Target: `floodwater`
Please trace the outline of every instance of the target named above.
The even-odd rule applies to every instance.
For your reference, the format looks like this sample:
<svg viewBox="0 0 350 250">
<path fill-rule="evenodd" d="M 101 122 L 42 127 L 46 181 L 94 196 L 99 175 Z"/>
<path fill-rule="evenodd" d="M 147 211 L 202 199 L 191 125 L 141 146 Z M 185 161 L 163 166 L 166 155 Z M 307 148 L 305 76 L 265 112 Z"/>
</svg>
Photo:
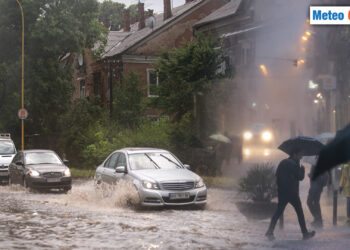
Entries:
<svg viewBox="0 0 350 250">
<path fill-rule="evenodd" d="M 0 186 L 0 249 L 7 249 L 161 249 L 286 249 L 326 249 L 333 243 L 332 239 L 337 236 L 345 240 L 346 247 L 350 242 L 344 235 L 344 231 L 335 231 L 329 223 L 319 237 L 307 242 L 302 241 L 294 212 L 288 207 L 285 218 L 286 228 L 282 231 L 276 229 L 276 235 L 279 239 L 273 242 L 268 241 L 264 236 L 269 220 L 257 221 L 249 220 L 239 212 L 234 203 L 239 199 L 236 192 L 231 190 L 209 189 L 208 196 L 209 201 L 206 210 L 183 209 L 175 208 L 138 210 L 129 205 L 135 197 L 133 192 L 124 189 L 106 190 L 95 189 L 92 181 L 81 181 L 74 183 L 72 191 L 67 194 L 53 193 L 31 193 L 18 186 Z"/>
<path fill-rule="evenodd" d="M 78 249 L 96 248 L 107 249 L 125 248 L 130 249 L 185 249 L 240 248 L 247 245 L 252 232 L 246 224 L 246 219 L 240 215 L 234 205 L 234 197 L 233 192 L 215 189 L 209 191 L 210 202 L 205 210 L 184 209 L 154 209 L 140 210 L 129 207 L 126 201 L 132 199 L 134 194 L 127 194 L 126 190 L 114 190 L 122 194 L 113 196 L 95 189 L 91 181 L 75 184 L 71 192 L 67 194 L 45 193 L 31 193 L 18 186 L 8 187 L 4 186 L 0 187 L 0 232 L 0 248 L 20 248 L 43 249 L 51 248 Z"/>
</svg>

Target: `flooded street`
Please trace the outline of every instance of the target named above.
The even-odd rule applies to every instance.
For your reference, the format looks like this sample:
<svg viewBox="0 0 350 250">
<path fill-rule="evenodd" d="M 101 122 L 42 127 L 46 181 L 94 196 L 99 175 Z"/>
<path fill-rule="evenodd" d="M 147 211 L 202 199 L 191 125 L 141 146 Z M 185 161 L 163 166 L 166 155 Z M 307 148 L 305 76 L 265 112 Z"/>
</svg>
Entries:
<svg viewBox="0 0 350 250">
<path fill-rule="evenodd" d="M 184 249 L 239 248 L 249 245 L 263 247 L 261 242 L 252 243 L 252 238 L 264 239 L 256 236 L 263 233 L 253 229 L 238 211 L 234 205 L 234 196 L 232 192 L 214 189 L 210 190 L 209 195 L 210 202 L 206 210 L 178 209 L 137 210 L 127 207 L 121 202 L 120 197 L 98 197 L 91 182 L 74 184 L 72 192 L 68 194 L 56 194 L 30 193 L 18 187 L 0 187 L 0 194 L 0 216 L 1 226 L 0 244 L 2 249 L 25 248 L 46 249 L 51 247 L 68 249 L 105 248 L 164 249 Z"/>
<path fill-rule="evenodd" d="M 265 239 L 264 234 L 269 220 L 258 221 L 248 220 L 239 212 L 235 205 L 238 198 L 234 191 L 215 189 L 209 189 L 209 204 L 205 210 L 182 209 L 169 208 L 165 209 L 139 210 L 128 207 L 125 201 L 129 198 L 125 191 L 119 190 L 124 194 L 103 197 L 106 193 L 95 191 L 92 181 L 74 183 L 72 191 L 68 194 L 44 193 L 30 193 L 17 186 L 10 187 L 0 186 L 0 249 L 46 249 L 50 248 L 63 249 L 226 249 L 279 249 L 283 248 L 296 249 L 325 249 L 338 243 L 331 241 L 336 236 L 342 240 L 340 244 L 350 244 L 346 237 L 347 232 L 342 227 L 334 228 L 330 225 L 331 221 L 326 214 L 327 222 L 324 230 L 318 233 L 315 239 L 307 242 L 302 241 L 294 212 L 291 207 L 287 207 L 285 219 L 285 230 L 276 230 L 277 241 L 271 242 Z M 310 216 L 305 206 L 307 221 Z"/>
</svg>

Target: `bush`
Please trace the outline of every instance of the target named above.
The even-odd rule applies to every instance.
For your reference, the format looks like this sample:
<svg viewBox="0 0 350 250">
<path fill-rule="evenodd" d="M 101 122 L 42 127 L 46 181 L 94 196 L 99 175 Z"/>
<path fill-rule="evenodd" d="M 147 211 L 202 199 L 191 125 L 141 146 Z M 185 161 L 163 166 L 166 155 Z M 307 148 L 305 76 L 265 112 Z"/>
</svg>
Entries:
<svg viewBox="0 0 350 250">
<path fill-rule="evenodd" d="M 275 174 L 275 166 L 269 163 L 265 163 L 261 164 L 258 164 L 248 171 L 246 176 L 240 179 L 238 185 L 239 183 L 239 191 L 246 194 L 248 198 L 255 202 L 260 201 L 266 201 L 270 202 L 274 198 L 277 196 L 277 188 Z"/>
<path fill-rule="evenodd" d="M 86 164 L 87 168 L 94 168 L 99 164 L 111 153 L 116 150 L 127 147 L 153 147 L 166 149 L 172 151 L 170 140 L 168 132 L 169 128 L 169 121 L 161 121 L 156 123 L 145 120 L 139 127 L 131 129 L 121 128 L 116 127 L 112 128 L 108 128 L 101 126 L 96 126 L 94 134 L 95 141 L 87 146 L 83 151 L 83 160 Z"/>
</svg>

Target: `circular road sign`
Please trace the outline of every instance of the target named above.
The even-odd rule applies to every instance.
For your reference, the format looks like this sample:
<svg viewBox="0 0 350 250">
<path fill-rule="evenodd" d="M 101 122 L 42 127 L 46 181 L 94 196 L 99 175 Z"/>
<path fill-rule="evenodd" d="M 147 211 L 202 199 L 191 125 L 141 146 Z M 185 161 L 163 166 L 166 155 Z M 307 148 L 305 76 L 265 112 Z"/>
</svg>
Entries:
<svg viewBox="0 0 350 250">
<path fill-rule="evenodd" d="M 18 118 L 22 120 L 25 120 L 28 116 L 28 111 L 24 108 L 22 108 L 18 110 Z"/>
</svg>

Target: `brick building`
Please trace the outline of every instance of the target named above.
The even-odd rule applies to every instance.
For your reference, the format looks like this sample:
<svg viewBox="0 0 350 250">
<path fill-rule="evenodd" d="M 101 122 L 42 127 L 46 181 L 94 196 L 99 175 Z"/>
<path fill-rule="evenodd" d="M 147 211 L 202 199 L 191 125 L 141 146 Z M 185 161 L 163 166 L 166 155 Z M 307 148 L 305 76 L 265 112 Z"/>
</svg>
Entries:
<svg viewBox="0 0 350 250">
<path fill-rule="evenodd" d="M 145 97 L 152 98 L 155 94 L 151 87 L 159 84 L 153 65 L 161 49 L 169 50 L 180 46 L 183 40 L 189 40 L 193 39 L 194 32 L 192 27 L 197 22 L 225 4 L 228 1 L 220 0 L 187 0 L 184 5 L 171 9 L 171 0 L 164 0 L 164 13 L 155 15 L 151 12 L 145 12 L 143 3 L 138 3 L 138 22 L 130 25 L 130 13 L 125 10 L 124 17 L 124 26 L 122 30 L 118 31 L 110 31 L 108 37 L 106 47 L 101 59 L 97 61 L 93 61 L 89 51 L 84 51 L 84 54 L 76 57 L 74 65 L 75 70 L 74 77 L 76 88 L 74 98 L 96 96 L 100 96 L 103 101 L 108 104 L 111 92 L 110 89 L 114 86 L 122 81 L 121 75 L 133 71 L 140 75 L 141 85 L 145 90 Z M 154 111 L 147 112 L 149 116 L 158 114 Z"/>
</svg>

